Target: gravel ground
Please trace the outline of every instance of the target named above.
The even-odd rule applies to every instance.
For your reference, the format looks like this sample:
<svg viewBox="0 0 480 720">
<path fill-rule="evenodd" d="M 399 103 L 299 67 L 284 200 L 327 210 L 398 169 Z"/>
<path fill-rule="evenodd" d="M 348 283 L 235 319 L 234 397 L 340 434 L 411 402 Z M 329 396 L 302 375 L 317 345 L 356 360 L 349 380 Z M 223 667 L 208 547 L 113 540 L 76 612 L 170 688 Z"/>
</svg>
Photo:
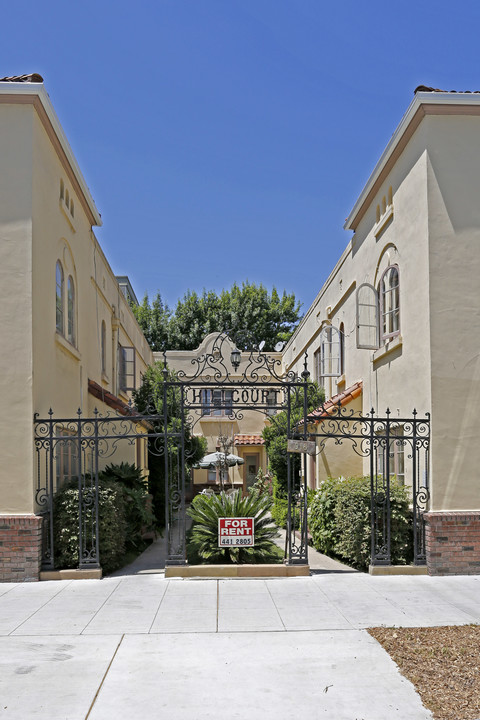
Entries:
<svg viewBox="0 0 480 720">
<path fill-rule="evenodd" d="M 480 625 L 475 625 L 423 628 L 374 628 L 369 630 L 370 634 L 382 645 L 399 667 L 402 674 L 412 682 L 420 695 L 424 706 L 431 710 L 436 720 L 480 720 Z"/>
</svg>

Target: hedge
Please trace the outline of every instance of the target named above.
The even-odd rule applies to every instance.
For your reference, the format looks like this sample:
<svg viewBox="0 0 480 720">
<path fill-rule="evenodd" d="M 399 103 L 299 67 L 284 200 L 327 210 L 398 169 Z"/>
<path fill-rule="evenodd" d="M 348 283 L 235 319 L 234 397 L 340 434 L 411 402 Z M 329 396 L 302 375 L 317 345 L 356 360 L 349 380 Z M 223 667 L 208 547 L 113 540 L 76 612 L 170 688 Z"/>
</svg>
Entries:
<svg viewBox="0 0 480 720">
<path fill-rule="evenodd" d="M 309 527 L 314 547 L 320 552 L 338 557 L 359 570 L 366 570 L 371 561 L 371 496 L 370 477 L 327 479 L 316 493 L 310 507 Z M 408 490 L 393 478 L 390 483 L 391 532 L 391 564 L 408 564 L 412 559 L 412 522 Z"/>
<path fill-rule="evenodd" d="M 118 568 L 125 553 L 126 523 L 126 517 L 124 493 L 123 487 L 115 481 L 99 479 L 98 494 L 99 522 L 99 540 L 100 562 L 103 572 L 108 573 Z M 56 494 L 54 500 L 54 559 L 56 568 L 75 568 L 79 566 L 79 537 L 78 504 L 79 500 L 78 481 L 75 479 L 65 484 Z M 89 530 L 90 539 L 95 528 L 94 521 L 95 508 L 93 504 L 84 508 L 84 524 Z"/>
</svg>

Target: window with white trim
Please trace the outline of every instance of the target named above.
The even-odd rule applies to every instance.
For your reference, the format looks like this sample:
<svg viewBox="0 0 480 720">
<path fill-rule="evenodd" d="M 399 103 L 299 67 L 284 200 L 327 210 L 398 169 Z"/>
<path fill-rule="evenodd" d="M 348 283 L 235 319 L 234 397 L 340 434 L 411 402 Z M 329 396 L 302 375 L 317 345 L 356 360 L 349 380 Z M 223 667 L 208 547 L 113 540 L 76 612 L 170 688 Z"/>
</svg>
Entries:
<svg viewBox="0 0 480 720">
<path fill-rule="evenodd" d="M 381 278 L 379 288 L 381 327 L 381 334 L 382 340 L 386 340 L 400 334 L 399 277 L 398 267 L 395 264 L 386 269 Z"/>
<path fill-rule="evenodd" d="M 356 295 L 356 326 L 357 348 L 366 349 L 377 349 L 379 346 L 379 311 L 378 294 L 374 287 L 368 283 L 364 283 L 358 287 Z"/>
<path fill-rule="evenodd" d="M 364 283 L 358 287 L 356 295 L 356 318 L 357 348 L 370 349 L 378 349 L 380 344 L 400 334 L 400 305 L 399 282 L 399 270 L 397 265 L 391 265 L 382 274 L 377 291 L 370 283 Z"/>
<path fill-rule="evenodd" d="M 135 381 L 135 347 L 126 347 L 119 345 L 118 348 L 118 366 L 117 370 L 118 382 L 118 387 L 120 391 L 127 392 L 136 388 Z"/>
<path fill-rule="evenodd" d="M 330 325 L 326 325 L 321 331 L 319 338 L 320 344 L 318 349 L 314 354 L 314 375 L 315 379 L 321 387 L 325 387 L 325 378 L 330 377 L 339 377 L 341 374 L 341 342 L 339 329 Z"/>
</svg>

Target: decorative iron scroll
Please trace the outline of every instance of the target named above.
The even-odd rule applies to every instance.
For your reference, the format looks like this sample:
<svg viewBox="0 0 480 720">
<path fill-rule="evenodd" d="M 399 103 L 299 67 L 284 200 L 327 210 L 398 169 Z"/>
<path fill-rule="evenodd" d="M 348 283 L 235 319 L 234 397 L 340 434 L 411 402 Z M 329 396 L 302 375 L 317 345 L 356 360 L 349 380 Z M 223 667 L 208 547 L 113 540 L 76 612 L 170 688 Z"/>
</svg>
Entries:
<svg viewBox="0 0 480 720">
<path fill-rule="evenodd" d="M 255 411 L 270 417 L 283 410 L 288 412 L 293 398 L 300 397 L 305 410 L 303 417 L 305 428 L 309 374 L 306 367 L 300 378 L 292 371 L 286 375 L 282 374 L 280 360 L 257 349 L 248 349 L 248 337 L 244 334 L 220 333 L 214 340 L 211 351 L 192 359 L 192 373 L 181 370 L 176 372 L 173 380 L 168 377 L 166 353 L 164 356 L 164 393 L 181 393 L 181 401 L 178 406 L 178 418 L 183 427 L 193 427 L 207 413 L 218 411 L 225 418 L 232 420 L 243 420 L 245 411 Z M 185 532 L 185 469 L 189 459 L 185 457 L 185 448 L 181 441 L 183 433 L 173 443 L 177 458 L 172 464 L 165 455 L 166 471 L 166 496 L 168 500 L 166 511 L 168 553 L 167 564 L 184 564 L 186 555 Z M 287 533 L 286 538 L 286 563 L 308 563 L 308 550 L 306 524 L 307 510 L 306 477 L 301 488 L 301 479 L 293 477 L 295 464 L 289 456 L 287 460 L 289 477 Z M 301 430 L 291 422 L 288 416 L 288 437 L 306 438 L 305 430 Z M 170 442 L 167 417 L 165 417 L 166 442 Z"/>
<path fill-rule="evenodd" d="M 37 470 L 35 497 L 37 510 L 43 517 L 43 540 L 42 569 L 55 569 L 54 524 L 54 499 L 57 492 L 67 481 L 78 489 L 78 567 L 83 568 L 100 567 L 98 511 L 98 487 L 99 461 L 104 462 L 113 456 L 123 442 L 133 446 L 141 437 L 149 441 L 149 453 L 163 456 L 164 448 L 163 417 L 156 414 L 141 414 L 131 405 L 126 415 L 110 413 L 102 414 L 95 410 L 93 417 L 85 417 L 79 409 L 76 418 L 56 418 L 50 409 L 48 418 L 44 419 L 34 416 L 34 442 L 36 450 Z"/>
<path fill-rule="evenodd" d="M 373 565 L 391 564 L 391 537 L 390 478 L 398 473 L 398 458 L 402 457 L 404 481 L 411 486 L 411 498 L 413 537 L 413 559 L 415 564 L 426 564 L 424 515 L 430 498 L 429 480 L 430 414 L 419 418 L 415 409 L 409 418 L 392 417 L 392 413 L 387 409 L 384 417 L 377 416 L 373 410 L 365 416 L 341 406 L 333 406 L 329 402 L 309 416 L 310 436 L 316 438 L 318 453 L 325 451 L 328 440 L 337 445 L 347 443 L 355 453 L 366 461 L 371 483 L 371 561 Z M 315 431 L 311 428 L 314 422 L 316 426 Z"/>
</svg>

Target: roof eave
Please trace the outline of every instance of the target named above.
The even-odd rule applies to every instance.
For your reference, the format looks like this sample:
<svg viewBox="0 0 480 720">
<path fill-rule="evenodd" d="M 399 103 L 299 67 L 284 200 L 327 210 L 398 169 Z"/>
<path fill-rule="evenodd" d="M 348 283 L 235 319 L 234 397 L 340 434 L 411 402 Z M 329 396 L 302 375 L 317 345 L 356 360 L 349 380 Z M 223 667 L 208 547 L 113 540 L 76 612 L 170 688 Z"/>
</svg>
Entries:
<svg viewBox="0 0 480 720">
<path fill-rule="evenodd" d="M 401 141 L 411 124 L 417 116 L 423 105 L 480 105 L 480 95 L 471 93 L 429 92 L 417 92 L 383 152 L 343 226 L 345 230 L 355 230 L 358 224 L 358 219 L 361 214 L 368 197 L 389 160 Z"/>
<path fill-rule="evenodd" d="M 102 220 L 100 215 L 71 148 L 44 85 L 40 83 L 8 82 L 0 84 L 0 95 L 34 96 L 38 98 L 57 138 L 68 162 L 74 174 L 85 200 L 91 214 L 92 225 L 97 226 L 102 226 Z"/>
</svg>

